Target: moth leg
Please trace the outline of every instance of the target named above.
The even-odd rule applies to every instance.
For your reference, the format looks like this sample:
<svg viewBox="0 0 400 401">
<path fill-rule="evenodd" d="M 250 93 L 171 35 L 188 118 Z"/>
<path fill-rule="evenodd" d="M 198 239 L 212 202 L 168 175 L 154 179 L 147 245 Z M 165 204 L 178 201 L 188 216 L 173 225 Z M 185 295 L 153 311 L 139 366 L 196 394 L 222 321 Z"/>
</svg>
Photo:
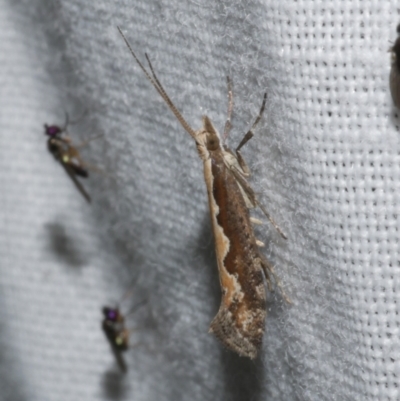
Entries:
<svg viewBox="0 0 400 401">
<path fill-rule="evenodd" d="M 288 296 L 287 296 L 279 279 L 275 272 L 273 267 L 267 259 L 262 255 L 260 255 L 261 263 L 266 279 L 268 288 L 271 291 L 273 291 L 272 287 L 271 276 L 272 276 L 276 286 L 279 288 L 283 298 L 288 304 L 292 304 L 292 303 Z"/>
<path fill-rule="evenodd" d="M 235 166 L 231 166 L 231 171 L 235 178 L 239 184 L 243 192 L 243 193 L 248 200 L 250 204 L 254 207 L 257 205 L 257 201 L 255 192 L 254 191 L 243 176 L 242 172 L 237 168 Z"/>
<path fill-rule="evenodd" d="M 264 247 L 265 245 L 266 244 L 261 241 L 257 239 L 256 238 L 256 243 L 258 247 Z"/>
<path fill-rule="evenodd" d="M 251 130 L 249 131 L 248 131 L 242 139 L 238 146 L 237 147 L 235 151 L 236 153 L 240 151 L 240 150 L 254 135 L 254 134 Z"/>
<path fill-rule="evenodd" d="M 233 166 L 231 170 L 236 179 L 246 195 L 248 199 L 254 206 L 258 206 L 274 227 L 282 237 L 282 238 L 287 239 L 287 236 L 283 232 L 276 222 L 273 220 L 271 216 L 263 206 L 258 200 L 254 191 L 241 174 L 238 169 Z"/>
<path fill-rule="evenodd" d="M 275 222 L 271 216 L 260 202 L 256 199 L 256 203 L 257 205 L 268 219 L 281 236 L 282 238 L 287 239 L 287 237 L 283 232 L 276 222 Z"/>
<path fill-rule="evenodd" d="M 245 176 L 250 176 L 251 172 L 240 151 L 240 150 L 254 135 L 252 131 L 248 131 L 241 141 L 238 146 L 235 150 L 236 156 L 239 164 L 242 169 Z"/>
<path fill-rule="evenodd" d="M 247 176 L 250 175 L 250 170 L 244 160 L 240 152 L 240 150 L 254 135 L 253 131 L 261 119 L 262 116 L 265 109 L 265 106 L 267 97 L 267 93 L 264 94 L 264 95 L 262 104 L 258 115 L 255 121 L 250 129 L 245 135 L 235 150 L 239 164 Z"/>
<path fill-rule="evenodd" d="M 228 96 L 228 106 L 227 119 L 225 125 L 223 138 L 223 142 L 225 142 L 229 135 L 229 133 L 232 127 L 231 120 L 232 113 L 233 109 L 233 95 L 232 84 L 229 76 L 227 76 Z"/>
<path fill-rule="evenodd" d="M 250 217 L 251 224 L 252 223 L 256 225 L 262 225 L 263 223 L 262 221 L 253 217 Z"/>
<path fill-rule="evenodd" d="M 246 137 L 250 132 L 252 135 L 250 136 L 254 136 L 253 135 L 252 130 L 255 129 L 255 128 L 261 119 L 262 116 L 265 109 L 266 101 L 267 97 L 267 93 L 264 93 L 263 101 L 258 115 L 255 121 L 252 126 L 248 132 L 245 136 Z M 244 142 L 242 146 L 247 142 L 248 141 Z M 240 150 L 240 146 L 239 144 L 239 148 Z M 252 137 L 248 138 L 250 139 Z"/>
</svg>

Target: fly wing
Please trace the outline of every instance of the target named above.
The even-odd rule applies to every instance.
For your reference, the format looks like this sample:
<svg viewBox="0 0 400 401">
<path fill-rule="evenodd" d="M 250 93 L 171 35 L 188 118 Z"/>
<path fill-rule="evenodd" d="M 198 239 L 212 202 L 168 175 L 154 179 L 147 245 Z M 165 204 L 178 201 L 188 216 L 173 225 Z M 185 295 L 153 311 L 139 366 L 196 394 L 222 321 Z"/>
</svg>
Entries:
<svg viewBox="0 0 400 401">
<path fill-rule="evenodd" d="M 114 328 L 112 325 L 108 326 L 106 319 L 102 321 L 102 328 L 109 342 L 112 351 L 115 357 L 117 363 L 120 368 L 123 372 L 127 372 L 127 367 L 124 359 L 121 353 L 123 350 L 118 349 L 115 344 L 115 335 L 116 333 Z"/>
<path fill-rule="evenodd" d="M 77 178 L 75 173 L 73 169 L 70 164 L 66 163 L 61 163 L 67 173 L 79 191 L 89 204 L 90 202 L 91 204 L 91 198 L 82 185 Z"/>
<path fill-rule="evenodd" d="M 85 178 L 86 178 L 90 175 L 88 175 L 88 171 L 79 164 L 78 164 L 71 162 L 69 163 L 68 163 L 71 170 L 75 175 Z"/>
<path fill-rule="evenodd" d="M 127 372 L 127 366 L 124 358 L 120 351 L 115 348 L 116 347 L 111 346 L 112 351 L 115 357 L 117 363 L 119 367 L 123 373 Z"/>
</svg>

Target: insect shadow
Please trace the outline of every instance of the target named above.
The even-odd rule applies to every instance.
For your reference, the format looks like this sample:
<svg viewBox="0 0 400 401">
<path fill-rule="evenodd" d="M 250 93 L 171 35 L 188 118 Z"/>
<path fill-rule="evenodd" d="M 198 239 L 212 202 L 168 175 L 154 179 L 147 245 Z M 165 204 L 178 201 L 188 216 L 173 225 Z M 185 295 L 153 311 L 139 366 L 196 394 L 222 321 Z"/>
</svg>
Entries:
<svg viewBox="0 0 400 401">
<path fill-rule="evenodd" d="M 223 368 L 225 392 L 224 400 L 234 401 L 251 400 L 256 401 L 264 399 L 265 395 L 262 395 L 262 391 L 264 379 L 264 373 L 265 367 L 260 357 L 254 360 L 241 357 L 228 350 L 221 350 L 221 360 Z"/>
<path fill-rule="evenodd" d="M 57 259 L 61 261 L 70 267 L 79 268 L 86 264 L 86 257 L 80 248 L 78 239 L 73 236 L 68 234 L 66 229 L 59 221 L 54 223 L 49 223 L 45 225 L 46 232 L 48 240 L 48 248 L 51 253 L 55 255 Z"/>
<path fill-rule="evenodd" d="M 128 394 L 129 387 L 126 381 L 126 376 L 120 374 L 120 372 L 114 369 L 110 369 L 103 374 L 102 379 L 102 388 L 105 398 L 118 401 L 118 400 L 122 400 L 126 398 Z"/>
</svg>

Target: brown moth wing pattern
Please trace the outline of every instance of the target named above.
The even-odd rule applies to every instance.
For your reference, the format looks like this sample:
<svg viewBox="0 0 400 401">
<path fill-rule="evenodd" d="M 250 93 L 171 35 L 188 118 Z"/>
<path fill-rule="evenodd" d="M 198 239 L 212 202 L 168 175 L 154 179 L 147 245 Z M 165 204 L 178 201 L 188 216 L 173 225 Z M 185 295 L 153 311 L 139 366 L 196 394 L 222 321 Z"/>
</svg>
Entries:
<svg viewBox="0 0 400 401">
<path fill-rule="evenodd" d="M 254 192 L 246 181 L 249 171 L 240 153 L 240 149 L 253 135 L 252 131 L 258 123 L 264 110 L 266 98 L 265 93 L 259 115 L 236 149 L 235 154 L 226 147 L 207 116 L 203 116 L 203 128 L 198 131 L 194 131 L 176 107 L 157 78 L 148 56 L 146 56 L 150 71 L 143 66 L 119 27 L 119 31 L 136 62 L 186 131 L 195 141 L 199 155 L 203 162 L 216 250 L 222 296 L 221 304 L 217 314 L 211 323 L 210 329 L 225 346 L 243 356 L 255 358 L 261 346 L 266 316 L 266 291 L 263 278 L 263 269 L 269 289 L 271 286 L 270 274 L 276 279 L 273 268 L 259 250 L 250 220 L 249 209 L 258 205 L 283 238 L 287 238 L 268 213 L 257 200 Z M 231 85 L 228 77 L 228 115 L 223 140 L 229 135 L 231 113 L 233 104 Z"/>
<path fill-rule="evenodd" d="M 255 358 L 262 344 L 266 315 L 266 295 L 262 269 L 262 261 L 250 221 L 249 211 L 238 183 L 229 168 L 225 165 L 221 148 L 215 151 L 209 151 L 210 158 L 204 162 L 204 172 L 209 198 L 210 212 L 215 240 L 217 258 L 222 295 L 221 305 L 217 314 L 210 325 L 210 329 L 222 343 L 242 356 Z"/>
</svg>

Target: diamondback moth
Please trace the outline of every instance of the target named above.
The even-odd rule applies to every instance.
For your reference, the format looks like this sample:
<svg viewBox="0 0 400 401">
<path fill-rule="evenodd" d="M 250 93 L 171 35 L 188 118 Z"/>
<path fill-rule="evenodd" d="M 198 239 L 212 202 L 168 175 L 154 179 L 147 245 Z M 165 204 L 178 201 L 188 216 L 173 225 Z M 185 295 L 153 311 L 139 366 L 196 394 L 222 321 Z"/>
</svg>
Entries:
<svg viewBox="0 0 400 401">
<path fill-rule="evenodd" d="M 266 316 L 266 292 L 263 277 L 263 271 L 269 290 L 273 289 L 271 277 L 280 285 L 272 266 L 258 248 L 262 243 L 256 239 L 248 209 L 258 206 L 270 221 L 282 237 L 287 238 L 263 206 L 259 202 L 255 193 L 247 181 L 250 171 L 239 150 L 253 137 L 253 130 L 259 122 L 265 107 L 266 99 L 265 93 L 259 115 L 233 153 L 224 143 L 228 136 L 231 126 L 230 120 L 233 106 L 233 97 L 230 79 L 228 77 L 228 115 L 222 139 L 210 120 L 207 116 L 203 116 L 203 127 L 197 131 L 193 130 L 183 117 L 171 100 L 157 77 L 147 54 L 145 54 L 150 70 L 148 71 L 139 60 L 120 28 L 118 27 L 120 33 L 134 58 L 148 79 L 163 99 L 183 127 L 194 140 L 204 167 L 204 176 L 207 188 L 210 214 L 212 223 L 222 295 L 221 305 L 217 314 L 211 322 L 210 331 L 227 347 L 240 355 L 254 359 L 261 348 Z"/>
</svg>

